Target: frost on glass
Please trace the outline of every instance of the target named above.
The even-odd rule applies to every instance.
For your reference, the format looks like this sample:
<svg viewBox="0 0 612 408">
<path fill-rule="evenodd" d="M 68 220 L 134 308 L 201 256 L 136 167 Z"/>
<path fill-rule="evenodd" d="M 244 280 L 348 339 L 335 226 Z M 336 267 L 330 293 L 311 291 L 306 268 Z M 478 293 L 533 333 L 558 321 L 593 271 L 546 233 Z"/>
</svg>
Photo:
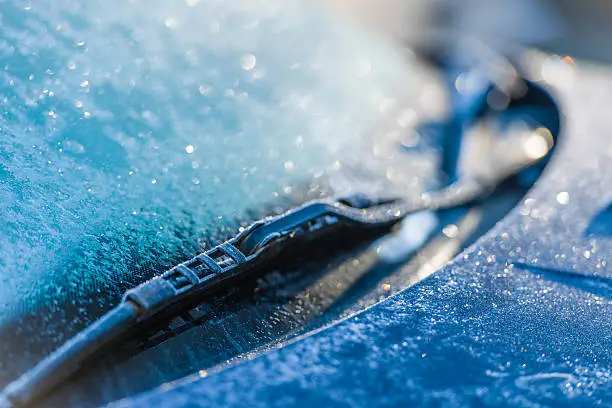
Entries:
<svg viewBox="0 0 612 408">
<path fill-rule="evenodd" d="M 0 341 L 3 355 L 27 356 L 26 361 L 5 358 L 5 364 L 28 365 L 118 301 L 122 291 L 181 259 L 191 256 L 207 244 L 234 234 L 239 222 L 248 222 L 262 205 L 282 207 L 286 196 L 299 186 L 315 182 L 324 171 L 333 173 L 342 160 L 360 157 L 366 147 L 360 138 L 380 121 L 383 112 L 397 100 L 405 68 L 399 54 L 341 23 L 333 22 L 297 1 L 100 0 L 90 1 L 57 0 L 50 2 L 0 2 L 0 88 L 1 117 L 0 124 L 0 280 Z M 43 338 L 44 346 L 31 346 Z"/>
</svg>

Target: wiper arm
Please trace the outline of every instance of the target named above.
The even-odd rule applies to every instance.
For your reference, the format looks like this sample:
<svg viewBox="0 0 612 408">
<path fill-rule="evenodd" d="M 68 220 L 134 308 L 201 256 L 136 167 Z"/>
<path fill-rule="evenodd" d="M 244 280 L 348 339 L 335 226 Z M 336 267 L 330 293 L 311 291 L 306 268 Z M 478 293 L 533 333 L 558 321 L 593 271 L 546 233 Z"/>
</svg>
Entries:
<svg viewBox="0 0 612 408">
<path fill-rule="evenodd" d="M 518 145 L 499 145 L 485 156 L 479 171 L 461 175 L 455 182 L 445 188 L 415 197 L 382 200 L 359 196 L 342 199 L 313 201 L 281 215 L 260 220 L 225 243 L 213 248 L 126 292 L 120 304 L 41 361 L 35 367 L 7 386 L 0 394 L 0 408 L 26 406 L 53 388 L 76 371 L 85 360 L 138 325 L 148 322 L 162 312 L 182 305 L 186 301 L 213 289 L 224 283 L 270 267 L 281 255 L 294 254 L 304 249 L 302 243 L 330 234 L 335 230 L 354 230 L 361 231 L 390 227 L 407 215 L 418 211 L 445 209 L 467 204 L 485 197 L 502 181 L 535 164 L 549 153 L 553 145 L 552 135 L 542 127 L 524 136 Z M 541 148 L 534 154 L 533 145 Z"/>
<path fill-rule="evenodd" d="M 161 312 L 173 307 L 179 307 L 184 300 L 205 293 L 229 281 L 269 267 L 282 253 L 303 251 L 303 246 L 293 244 L 311 240 L 336 230 L 364 230 L 390 227 L 410 213 L 428 209 L 443 209 L 465 204 L 482 197 L 490 188 L 489 184 L 461 182 L 431 194 L 424 194 L 411 201 L 395 200 L 373 201 L 361 198 L 313 201 L 282 215 L 258 221 L 235 237 L 213 248 L 126 292 L 120 304 L 67 342 L 40 362 L 31 370 L 7 386 L 0 395 L 0 408 L 24 407 L 49 391 L 79 369 L 83 362 L 137 325 L 147 322 Z"/>
<path fill-rule="evenodd" d="M 213 248 L 126 292 L 120 304 L 67 342 L 40 362 L 31 370 L 7 386 L 0 395 L 0 408 L 24 406 L 46 393 L 77 370 L 85 360 L 135 326 L 148 321 L 160 312 L 180 305 L 183 300 L 211 290 L 228 281 L 267 267 L 281 253 L 289 249 L 291 243 L 329 233 L 331 229 L 353 228 L 362 230 L 393 225 L 409 211 L 417 211 L 428 206 L 425 201 L 410 208 L 403 201 L 395 200 L 378 203 L 359 197 L 341 200 L 320 200 L 311 202 L 279 216 L 267 218 L 257 222 L 233 238 Z"/>
<path fill-rule="evenodd" d="M 137 325 L 147 322 L 161 312 L 173 307 L 179 307 L 183 301 L 213 289 L 226 282 L 268 267 L 283 253 L 300 251 L 293 244 L 328 234 L 333 230 L 348 229 L 363 230 L 390 227 L 409 213 L 433 207 L 444 208 L 475 199 L 474 191 L 463 190 L 463 194 L 454 194 L 455 200 L 448 200 L 448 196 L 439 202 L 432 201 L 431 197 L 424 195 L 412 202 L 397 200 L 374 201 L 363 197 L 354 197 L 338 200 L 319 200 L 310 202 L 282 215 L 261 220 L 226 242 L 213 248 L 126 292 L 120 304 L 67 342 L 40 362 L 31 370 L 7 386 L 0 395 L 0 408 L 25 406 L 49 391 L 80 368 L 83 362 Z M 436 193 L 436 198 L 444 197 Z"/>
</svg>

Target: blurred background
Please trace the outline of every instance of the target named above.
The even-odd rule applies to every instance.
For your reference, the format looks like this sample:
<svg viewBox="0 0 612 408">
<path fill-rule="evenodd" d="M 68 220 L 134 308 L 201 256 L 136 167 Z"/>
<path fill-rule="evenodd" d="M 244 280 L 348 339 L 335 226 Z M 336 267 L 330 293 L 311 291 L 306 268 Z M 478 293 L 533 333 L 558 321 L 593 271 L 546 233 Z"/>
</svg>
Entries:
<svg viewBox="0 0 612 408">
<path fill-rule="evenodd" d="M 607 44 L 612 32 L 612 3 L 606 0 L 589 0 L 585 1 L 563 0 L 467 0 L 463 1 L 445 0 L 331 0 L 323 2 L 325 6 L 351 17 L 391 37 L 414 43 L 427 43 L 438 33 L 450 31 L 460 33 L 462 37 L 473 35 L 493 40 L 498 43 L 506 41 L 535 46 L 555 53 L 572 55 L 576 57 L 609 62 L 612 61 L 612 50 Z"/>
</svg>

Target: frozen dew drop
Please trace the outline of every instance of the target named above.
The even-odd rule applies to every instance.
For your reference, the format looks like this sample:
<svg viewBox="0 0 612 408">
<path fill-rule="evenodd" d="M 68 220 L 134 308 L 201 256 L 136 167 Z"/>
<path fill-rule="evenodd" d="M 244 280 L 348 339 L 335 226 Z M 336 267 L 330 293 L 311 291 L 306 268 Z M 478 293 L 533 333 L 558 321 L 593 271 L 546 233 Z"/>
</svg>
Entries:
<svg viewBox="0 0 612 408">
<path fill-rule="evenodd" d="M 164 19 L 164 25 L 169 29 L 173 29 L 177 27 L 179 22 L 176 18 L 170 16 Z"/>
<path fill-rule="evenodd" d="M 568 204 L 570 200 L 570 196 L 568 192 L 562 191 L 564 192 L 559 192 L 556 197 L 556 201 L 560 204 L 562 205 L 566 205 Z"/>
<path fill-rule="evenodd" d="M 257 62 L 256 59 L 255 55 L 248 53 L 250 54 L 245 54 L 241 59 L 241 68 L 248 71 L 251 70 L 255 67 Z"/>
</svg>

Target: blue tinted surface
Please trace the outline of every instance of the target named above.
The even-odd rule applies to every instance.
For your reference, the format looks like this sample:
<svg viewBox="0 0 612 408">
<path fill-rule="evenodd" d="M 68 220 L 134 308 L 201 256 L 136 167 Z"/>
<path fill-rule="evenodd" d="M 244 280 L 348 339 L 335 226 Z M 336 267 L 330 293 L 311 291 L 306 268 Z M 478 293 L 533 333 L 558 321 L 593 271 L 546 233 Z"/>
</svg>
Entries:
<svg viewBox="0 0 612 408">
<path fill-rule="evenodd" d="M 612 87 L 611 73 L 588 69 L 578 72 L 552 60 L 544 64 L 543 76 L 559 89 L 566 123 L 565 139 L 545 175 L 517 209 L 463 255 L 425 281 L 344 322 L 265 355 L 206 378 L 195 378 L 173 388 L 154 391 L 124 404 L 182 407 L 211 406 L 426 406 L 506 406 L 539 407 L 612 406 L 612 295 L 610 291 L 612 240 L 602 234 L 595 237 L 587 233 L 609 204 L 612 179 L 609 164 L 612 154 L 611 122 L 609 114 L 612 98 L 601 90 Z"/>
</svg>

